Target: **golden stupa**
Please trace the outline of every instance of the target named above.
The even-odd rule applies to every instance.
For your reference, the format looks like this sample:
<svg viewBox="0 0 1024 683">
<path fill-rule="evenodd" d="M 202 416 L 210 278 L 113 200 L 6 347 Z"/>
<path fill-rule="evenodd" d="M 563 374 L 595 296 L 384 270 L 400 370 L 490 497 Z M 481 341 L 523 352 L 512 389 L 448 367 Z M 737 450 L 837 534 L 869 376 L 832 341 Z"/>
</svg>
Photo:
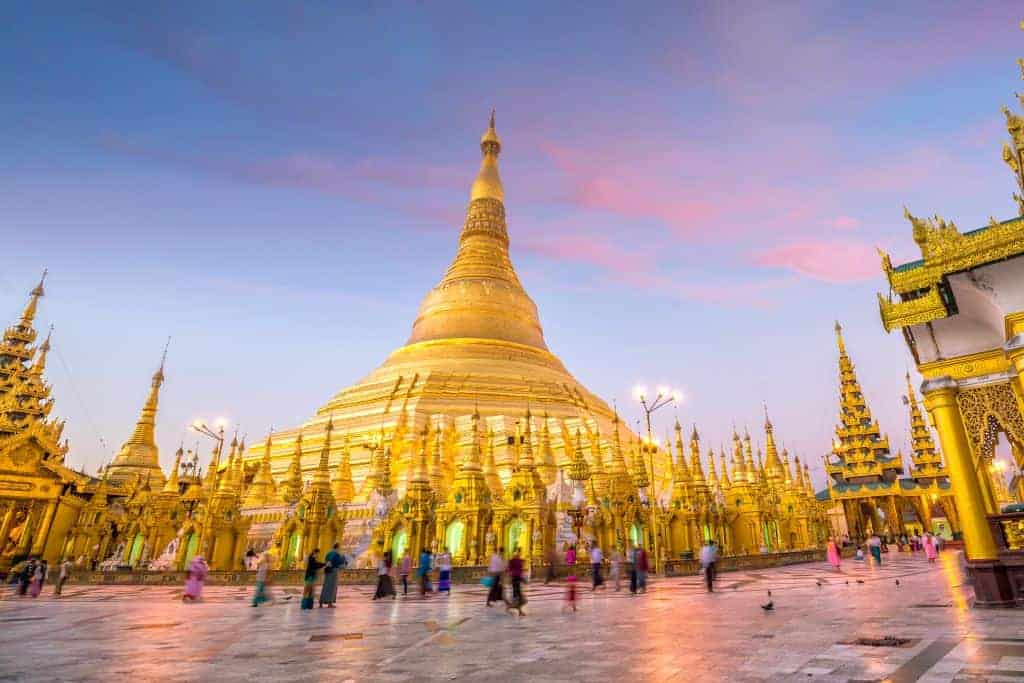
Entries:
<svg viewBox="0 0 1024 683">
<path fill-rule="evenodd" d="M 523 288 L 510 259 L 503 188 L 498 169 L 501 142 L 495 130 L 493 111 L 489 126 L 481 139 L 482 161 L 474 181 L 456 255 L 440 282 L 424 297 L 407 343 L 390 354 L 381 366 L 353 386 L 341 390 L 300 427 L 274 434 L 272 449 L 273 473 L 282 476 L 293 462 L 299 436 L 300 460 L 306 479 L 316 468 L 329 420 L 335 428 L 330 457 L 332 470 L 342 459 L 342 451 L 348 454 L 358 502 L 371 494 L 366 482 L 376 448 L 388 455 L 389 477 L 402 489 L 411 460 L 405 442 L 427 426 L 432 431 L 450 429 L 453 439 L 467 440 L 469 419 L 477 410 L 484 423 L 485 450 L 492 449 L 499 477 L 509 479 L 526 429 L 524 416 L 530 409 L 533 435 L 549 429 L 551 450 L 558 465 L 570 460 L 576 428 L 590 439 L 604 442 L 612 434 L 614 413 L 606 403 L 586 389 L 547 348 L 536 305 Z M 245 455 L 248 463 L 261 459 L 264 445 L 253 445 Z M 455 452 L 466 452 L 469 442 L 449 444 Z"/>
</svg>

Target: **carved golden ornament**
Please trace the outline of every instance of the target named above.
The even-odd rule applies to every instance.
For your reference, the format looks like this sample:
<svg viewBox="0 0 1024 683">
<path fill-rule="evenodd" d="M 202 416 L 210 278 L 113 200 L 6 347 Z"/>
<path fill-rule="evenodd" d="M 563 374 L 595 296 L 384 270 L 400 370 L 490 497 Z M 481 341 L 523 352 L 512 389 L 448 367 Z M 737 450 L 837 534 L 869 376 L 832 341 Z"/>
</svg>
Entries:
<svg viewBox="0 0 1024 683">
<path fill-rule="evenodd" d="M 903 270 L 895 269 L 887 273 L 890 286 L 895 293 L 907 293 L 930 288 L 934 289 L 945 275 L 970 269 L 988 263 L 1004 259 L 1024 253 L 1024 219 L 1018 218 L 999 223 L 992 219 L 986 228 L 961 234 L 953 222 L 947 222 L 939 216 L 929 219 L 916 217 L 904 212 L 913 227 L 914 238 L 921 248 L 924 264 Z"/>
<path fill-rule="evenodd" d="M 958 380 L 994 374 L 1006 371 L 1009 366 L 1002 348 L 991 351 L 923 364 L 919 368 L 920 373 L 927 379 L 943 376 L 949 376 L 954 379 Z"/>
<path fill-rule="evenodd" d="M 957 395 L 957 400 L 965 427 L 976 455 L 986 459 L 991 458 L 994 447 L 993 423 L 1004 430 L 1017 444 L 1024 444 L 1024 420 L 1021 416 L 1015 396 L 1009 384 L 1003 383 L 962 390 Z"/>
<path fill-rule="evenodd" d="M 1024 550 L 1024 520 L 1000 520 L 1007 543 L 1008 549 L 1014 551 L 1020 551 Z"/>
<path fill-rule="evenodd" d="M 924 323 L 948 316 L 948 310 L 936 285 L 929 288 L 928 292 L 924 295 L 908 301 L 893 302 L 878 294 L 878 302 L 883 325 L 886 331 L 890 332 L 894 329 Z"/>
</svg>

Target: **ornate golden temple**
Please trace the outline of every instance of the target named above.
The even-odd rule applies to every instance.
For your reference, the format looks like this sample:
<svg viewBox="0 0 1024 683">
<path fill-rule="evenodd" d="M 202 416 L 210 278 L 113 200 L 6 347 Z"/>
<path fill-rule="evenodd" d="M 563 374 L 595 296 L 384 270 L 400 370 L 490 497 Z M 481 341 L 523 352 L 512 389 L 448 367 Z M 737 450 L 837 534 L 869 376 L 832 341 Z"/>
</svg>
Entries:
<svg viewBox="0 0 1024 683">
<path fill-rule="evenodd" d="M 995 605 L 1024 604 L 1024 512 L 1000 504 L 1009 496 L 994 458 L 1000 438 L 1005 439 L 1018 472 L 1024 467 L 1024 118 L 1003 107 L 1009 137 L 1001 154 L 1013 173 L 1018 189 L 1013 195 L 1019 216 L 1000 222 L 990 218 L 987 226 L 961 233 L 955 224 L 942 218 L 918 218 L 905 211 L 914 241 L 921 251 L 921 259 L 894 266 L 887 254 L 882 253 L 882 267 L 889 284 L 889 294 L 877 297 L 885 331 L 899 330 L 924 380 L 920 388 L 941 443 L 978 604 Z M 1018 61 L 1024 79 L 1024 59 Z"/>
<path fill-rule="evenodd" d="M 5 433 L 0 425 L 0 503 L 5 511 L 3 538 L 8 538 L 0 563 L 15 561 L 30 551 L 112 566 L 178 569 L 195 553 L 203 553 L 215 569 L 238 569 L 247 550 L 270 548 L 284 568 L 294 566 L 313 548 L 338 543 L 361 564 L 386 547 L 396 554 L 447 547 L 458 565 L 480 565 L 497 548 L 520 549 L 531 562 L 543 559 L 551 549 L 582 539 L 598 541 L 605 549 L 636 543 L 650 547 L 656 565 L 695 552 L 707 537 L 719 540 L 728 554 L 775 552 L 819 547 L 828 533 L 823 505 L 816 500 L 807 465 L 776 449 L 773 424 L 765 418 L 766 456 L 755 455 L 750 436 L 733 433 L 732 455 L 703 450 L 695 427 L 686 441 L 677 423 L 674 443 L 659 444 L 630 432 L 606 403 L 586 389 L 547 348 L 537 310 L 513 269 L 498 158 L 502 148 L 493 116 L 481 140 L 482 162 L 472 189 L 455 257 L 441 280 L 424 298 L 408 341 L 362 381 L 337 393 L 303 424 L 248 445 L 220 434 L 204 474 L 195 453 L 179 450 L 168 476 L 160 470 L 154 432 L 164 364 L 156 371 L 134 433 L 98 478 L 74 472 L 60 464 L 66 448 L 58 444 L 60 428 L 45 422 L 48 402 Z M 41 378 L 46 346 L 34 352 L 31 314 L 7 331 L 0 353 L 7 376 L 6 393 L 28 406 L 46 397 Z M 39 486 L 52 470 L 60 514 L 50 516 L 48 499 L 13 495 L 12 471 L 28 485 Z M 38 456 L 10 455 L 29 434 L 36 435 Z M 43 289 L 32 292 L 32 312 Z"/>
</svg>

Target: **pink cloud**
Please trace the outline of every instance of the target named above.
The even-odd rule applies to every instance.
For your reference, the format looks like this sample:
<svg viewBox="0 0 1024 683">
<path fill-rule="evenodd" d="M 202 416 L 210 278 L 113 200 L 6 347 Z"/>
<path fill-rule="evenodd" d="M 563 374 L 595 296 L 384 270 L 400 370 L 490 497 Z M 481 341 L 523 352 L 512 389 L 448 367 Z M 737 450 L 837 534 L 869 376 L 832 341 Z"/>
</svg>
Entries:
<svg viewBox="0 0 1024 683">
<path fill-rule="evenodd" d="M 878 255 L 873 246 L 856 242 L 821 242 L 810 241 L 794 243 L 762 250 L 754 253 L 751 260 L 754 264 L 767 267 L 788 269 L 810 279 L 834 283 L 854 282 L 878 278 L 881 274 Z"/>
<path fill-rule="evenodd" d="M 593 267 L 611 274 L 618 280 L 635 286 L 644 287 L 652 285 L 656 278 L 655 264 L 650 254 L 627 250 L 600 236 L 575 233 L 552 233 L 530 236 L 518 241 L 525 250 L 540 257 L 565 263 L 575 263 Z"/>
<path fill-rule="evenodd" d="M 842 215 L 832 219 L 829 223 L 829 225 L 837 230 L 847 231 L 856 229 L 860 226 L 860 222 L 858 219 L 848 216 Z"/>
</svg>

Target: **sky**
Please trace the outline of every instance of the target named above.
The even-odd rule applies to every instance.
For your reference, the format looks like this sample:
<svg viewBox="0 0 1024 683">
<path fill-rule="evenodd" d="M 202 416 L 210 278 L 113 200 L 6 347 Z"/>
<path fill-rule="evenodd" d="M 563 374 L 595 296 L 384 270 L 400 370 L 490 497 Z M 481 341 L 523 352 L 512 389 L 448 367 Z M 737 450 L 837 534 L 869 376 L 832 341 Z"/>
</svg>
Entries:
<svg viewBox="0 0 1024 683">
<path fill-rule="evenodd" d="M 838 408 L 834 320 L 840 320 L 870 406 L 895 447 L 908 448 L 903 375 L 912 362 L 900 335 L 883 332 L 874 295 L 886 287 L 875 248 L 881 245 L 898 263 L 919 257 L 902 206 L 919 215 L 941 214 L 965 230 L 1014 215 L 1013 178 L 1001 162 L 1002 104 L 1014 104 L 1024 46 L 1019 2 L 715 3 L 624 4 L 430 3 L 22 3 L 0 23 L 0 315 L 13 322 L 44 267 L 50 269 L 38 327 L 54 326 L 49 378 L 72 445 L 68 463 L 94 471 L 129 437 L 168 336 L 171 340 L 156 432 L 166 468 L 195 418 L 225 417 L 251 439 L 302 423 L 335 392 L 365 376 L 406 339 L 420 301 L 453 257 L 489 111 L 496 108 L 513 262 L 540 311 L 548 345 L 584 384 L 636 420 L 630 389 L 639 382 L 677 386 L 687 398 L 655 416 L 659 432 L 678 419 L 697 423 L 706 444 L 728 443 L 734 423 L 760 439 L 766 401 L 779 441 L 812 463 L 818 487 Z"/>
</svg>

